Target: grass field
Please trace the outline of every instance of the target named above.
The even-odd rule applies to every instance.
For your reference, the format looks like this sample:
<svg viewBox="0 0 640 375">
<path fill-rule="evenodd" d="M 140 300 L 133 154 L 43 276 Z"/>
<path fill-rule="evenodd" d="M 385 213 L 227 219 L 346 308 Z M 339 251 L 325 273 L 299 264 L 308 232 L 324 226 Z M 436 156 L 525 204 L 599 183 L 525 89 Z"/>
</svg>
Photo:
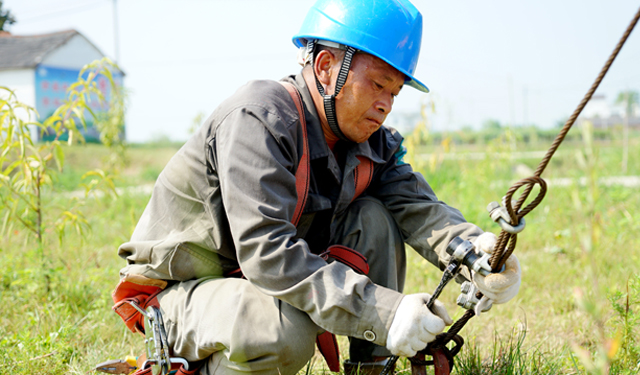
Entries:
<svg viewBox="0 0 640 375">
<path fill-rule="evenodd" d="M 519 295 L 508 304 L 495 306 L 489 313 L 473 319 L 461 332 L 467 343 L 457 360 L 455 374 L 640 374 L 640 214 L 640 188 L 604 183 L 604 177 L 620 176 L 621 146 L 616 141 L 590 145 L 579 142 L 563 145 L 543 176 L 550 181 L 548 195 L 537 209 L 527 216 L 527 229 L 519 236 L 516 252 L 523 268 L 523 280 Z M 118 182 L 122 192 L 117 199 L 106 197 L 91 199 L 84 208 L 92 230 L 84 239 L 70 231 L 61 246 L 55 234 L 48 229 L 44 257 L 39 254 L 34 243 L 17 227 L 12 228 L 0 238 L 0 374 L 85 374 L 101 361 L 141 353 L 143 345 L 142 339 L 128 331 L 111 309 L 110 293 L 118 280 L 118 271 L 125 263 L 115 255 L 117 247 L 128 239 L 149 197 L 125 188 L 151 184 L 178 147 L 136 146 L 128 150 L 129 163 Z M 439 145 L 417 148 L 415 162 L 442 200 L 460 209 L 468 220 L 497 233 L 499 228 L 488 218 L 485 208 L 490 201 L 499 201 L 511 184 L 537 165 L 539 159 L 522 152 L 547 150 L 548 144 L 524 145 L 496 141 L 473 149 L 455 145 L 446 151 Z M 77 179 L 97 162 L 105 150 L 97 144 L 67 148 L 67 167 L 56 183 L 57 189 L 44 195 L 49 207 L 63 204 L 68 192 L 75 189 Z M 433 292 L 441 273 L 411 252 L 406 293 Z M 627 176 L 640 176 L 640 136 L 631 139 Z M 455 306 L 458 288 L 451 284 L 440 297 L 454 317 L 460 317 L 463 311 Z M 321 360 L 315 357 L 312 373 L 325 373 Z M 347 350 L 345 338 L 340 338 L 343 353 Z M 553 183 L 567 177 L 570 183 Z M 400 369 L 408 364 L 400 360 Z"/>
</svg>

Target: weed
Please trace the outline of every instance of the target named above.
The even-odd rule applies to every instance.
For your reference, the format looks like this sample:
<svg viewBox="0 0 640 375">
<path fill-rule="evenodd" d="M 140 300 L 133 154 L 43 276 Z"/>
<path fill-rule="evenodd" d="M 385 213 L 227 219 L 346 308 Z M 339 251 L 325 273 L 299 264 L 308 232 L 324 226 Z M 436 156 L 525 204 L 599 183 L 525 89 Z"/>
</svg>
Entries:
<svg viewBox="0 0 640 375">
<path fill-rule="evenodd" d="M 460 355 L 456 358 L 455 373 L 459 375 L 493 375 L 538 374 L 563 374 L 562 366 L 564 352 L 553 354 L 541 351 L 539 344 L 530 348 L 525 347 L 526 330 L 519 330 L 515 328 L 505 337 L 495 333 L 492 345 L 479 344 L 474 341 L 466 345 Z"/>
<path fill-rule="evenodd" d="M 623 374 L 636 374 L 640 372 L 640 313 L 637 311 L 640 306 L 640 275 L 635 275 L 627 280 L 625 291 L 617 291 L 610 294 L 609 299 L 614 311 L 614 315 L 609 322 L 611 328 L 615 333 L 615 340 L 611 343 L 616 346 L 610 348 L 610 350 L 617 352 L 611 364 L 611 372 Z"/>
</svg>

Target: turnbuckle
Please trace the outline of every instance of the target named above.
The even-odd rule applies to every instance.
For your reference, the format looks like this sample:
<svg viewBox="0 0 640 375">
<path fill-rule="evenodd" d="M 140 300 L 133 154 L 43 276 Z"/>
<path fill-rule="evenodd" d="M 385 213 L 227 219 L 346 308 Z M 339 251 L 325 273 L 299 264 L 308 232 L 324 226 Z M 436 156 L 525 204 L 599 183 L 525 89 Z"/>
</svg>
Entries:
<svg viewBox="0 0 640 375">
<path fill-rule="evenodd" d="M 464 343 L 464 339 L 458 335 L 454 335 L 451 339 L 456 345 L 451 349 L 442 343 L 447 335 L 446 333 L 440 333 L 433 342 L 429 343 L 426 348 L 420 351 L 413 357 L 409 358 L 411 363 L 412 375 L 426 375 L 426 366 L 433 366 L 435 375 L 449 375 L 454 365 L 454 358 L 460 351 Z M 426 356 L 431 356 L 433 360 L 425 360 Z"/>
</svg>

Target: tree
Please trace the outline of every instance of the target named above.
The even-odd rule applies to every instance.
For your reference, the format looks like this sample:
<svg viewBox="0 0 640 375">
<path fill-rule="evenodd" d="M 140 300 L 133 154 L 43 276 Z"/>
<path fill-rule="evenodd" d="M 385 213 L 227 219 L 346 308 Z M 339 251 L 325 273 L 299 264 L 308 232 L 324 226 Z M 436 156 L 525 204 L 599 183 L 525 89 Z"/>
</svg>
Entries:
<svg viewBox="0 0 640 375">
<path fill-rule="evenodd" d="M 6 27 L 9 25 L 14 24 L 16 21 L 15 17 L 13 16 L 9 10 L 3 11 L 3 2 L 4 1 L 0 0 L 0 31 L 6 31 Z"/>
<path fill-rule="evenodd" d="M 502 130 L 502 126 L 500 122 L 494 119 L 490 119 L 483 122 L 482 127 L 483 130 L 491 132 L 498 132 Z"/>
<path fill-rule="evenodd" d="M 619 93 L 615 103 L 622 104 L 624 108 L 625 112 L 623 130 L 623 147 L 622 168 L 622 172 L 626 173 L 627 169 L 628 157 L 628 147 L 629 127 L 628 125 L 629 121 L 629 117 L 633 116 L 634 107 L 638 105 L 639 101 L 639 95 L 637 91 L 628 90 Z"/>
</svg>

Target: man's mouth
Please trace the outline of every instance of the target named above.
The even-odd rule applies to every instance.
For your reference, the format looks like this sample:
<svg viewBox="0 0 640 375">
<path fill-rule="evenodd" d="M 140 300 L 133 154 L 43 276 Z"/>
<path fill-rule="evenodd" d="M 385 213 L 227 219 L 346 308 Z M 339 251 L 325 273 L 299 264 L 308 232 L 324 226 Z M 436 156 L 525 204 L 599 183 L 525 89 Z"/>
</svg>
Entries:
<svg viewBox="0 0 640 375">
<path fill-rule="evenodd" d="M 378 127 L 382 125 L 382 121 L 378 120 L 374 118 L 368 118 L 366 119 L 376 124 Z"/>
</svg>

